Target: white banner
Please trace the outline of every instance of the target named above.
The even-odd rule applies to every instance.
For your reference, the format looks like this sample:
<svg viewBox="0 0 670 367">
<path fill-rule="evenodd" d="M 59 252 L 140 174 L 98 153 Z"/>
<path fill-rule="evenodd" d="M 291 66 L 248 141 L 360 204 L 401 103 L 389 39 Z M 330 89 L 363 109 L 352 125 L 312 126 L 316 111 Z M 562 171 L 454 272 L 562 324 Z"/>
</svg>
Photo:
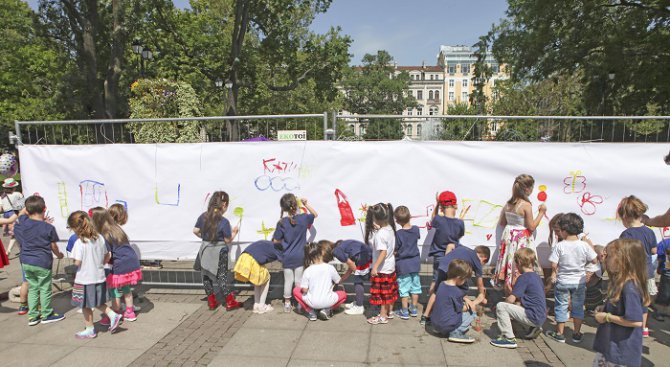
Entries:
<svg viewBox="0 0 670 367">
<path fill-rule="evenodd" d="M 460 208 L 470 207 L 465 218 L 466 234 L 462 242 L 469 246 L 481 245 L 496 246 L 496 227 L 502 205 L 509 199 L 514 178 L 523 172 L 535 177 L 536 187 L 531 197 L 535 210 L 538 204 L 538 187 L 545 189 L 548 219 L 557 212 L 575 212 L 583 216 L 590 237 L 602 245 L 616 238 L 624 228 L 615 218 L 616 205 L 623 196 L 635 194 L 648 204 L 652 214 L 665 212 L 670 204 L 667 197 L 670 169 L 662 160 L 668 149 L 668 144 L 600 144 L 461 142 L 341 142 L 308 141 L 304 142 L 258 142 L 193 144 L 52 146 L 28 145 L 19 147 L 24 195 L 38 193 L 44 197 L 61 239 L 67 239 L 66 218 L 70 212 L 119 203 L 126 205 L 129 211 L 128 234 L 142 249 L 144 258 L 163 259 L 194 259 L 200 242 L 191 232 L 197 217 L 205 210 L 210 194 L 217 190 L 227 191 L 232 199 L 226 216 L 233 226 L 241 221 L 241 231 L 236 241 L 245 243 L 271 237 L 280 214 L 279 199 L 286 191 L 307 198 L 319 214 L 310 237 L 316 239 L 362 239 L 364 205 L 382 202 L 408 206 L 413 217 L 412 223 L 422 228 L 423 255 L 427 252 L 431 238 L 426 228 L 438 191 L 451 190 L 457 195 Z M 547 222 L 546 218 L 537 230 L 540 258 L 546 258 Z"/>
</svg>

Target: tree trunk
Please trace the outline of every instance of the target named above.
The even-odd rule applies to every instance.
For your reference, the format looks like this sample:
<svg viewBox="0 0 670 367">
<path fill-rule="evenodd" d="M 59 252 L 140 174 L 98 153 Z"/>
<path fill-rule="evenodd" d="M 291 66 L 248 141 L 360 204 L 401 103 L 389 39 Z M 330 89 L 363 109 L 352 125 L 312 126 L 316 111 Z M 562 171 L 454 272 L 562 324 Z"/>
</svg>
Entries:
<svg viewBox="0 0 670 367">
<path fill-rule="evenodd" d="M 125 13 L 125 7 L 121 0 L 112 0 L 112 10 L 113 22 L 111 52 L 109 64 L 104 85 L 105 109 L 105 114 L 107 118 L 117 118 L 119 113 L 119 108 L 118 104 L 119 96 L 118 86 L 122 67 L 126 34 L 122 26 Z"/>
<path fill-rule="evenodd" d="M 97 56 L 95 39 L 98 32 L 99 22 L 97 7 L 97 0 L 86 0 L 86 13 L 82 20 L 82 31 L 83 49 L 82 58 L 86 82 L 90 91 L 89 110 L 89 114 L 95 118 L 105 118 L 105 112 L 103 96 L 103 92 L 97 76 Z"/>
</svg>

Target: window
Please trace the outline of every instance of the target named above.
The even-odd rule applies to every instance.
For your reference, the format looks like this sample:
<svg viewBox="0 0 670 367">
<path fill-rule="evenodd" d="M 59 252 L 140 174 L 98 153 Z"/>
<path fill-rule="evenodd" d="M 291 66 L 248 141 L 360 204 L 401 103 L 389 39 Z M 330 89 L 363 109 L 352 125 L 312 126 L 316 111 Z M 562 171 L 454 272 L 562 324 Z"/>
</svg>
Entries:
<svg viewBox="0 0 670 367">
<path fill-rule="evenodd" d="M 422 107 L 417 107 L 417 115 L 420 115 L 418 116 L 422 115 Z"/>
<path fill-rule="evenodd" d="M 449 92 L 448 96 L 448 100 L 450 101 L 454 101 L 455 99 L 454 92 Z"/>
<path fill-rule="evenodd" d="M 462 92 L 462 102 L 467 102 L 468 98 L 468 93 L 466 92 Z"/>
<path fill-rule="evenodd" d="M 438 113 L 438 108 L 436 107 L 430 107 L 429 114 L 429 115 L 433 116 L 431 115 L 437 115 Z"/>
<path fill-rule="evenodd" d="M 439 90 L 436 90 L 434 96 L 435 99 L 439 100 L 440 98 L 440 94 Z"/>
<path fill-rule="evenodd" d="M 366 128 L 364 124 L 361 124 L 359 128 L 359 134 L 361 135 L 365 135 L 366 131 Z"/>
<path fill-rule="evenodd" d="M 468 87 L 468 79 L 463 79 L 462 82 L 462 86 L 464 87 Z"/>
<path fill-rule="evenodd" d="M 355 133 L 355 126 L 354 124 L 350 124 L 349 127 L 350 132 Z"/>
<path fill-rule="evenodd" d="M 408 96 L 412 96 L 413 98 L 413 91 L 411 90 L 408 91 Z"/>
<path fill-rule="evenodd" d="M 449 79 L 449 83 L 448 81 L 449 85 L 448 83 L 449 88 L 453 88 L 455 83 L 454 84 L 454 79 Z"/>
<path fill-rule="evenodd" d="M 430 76 L 430 80 L 434 80 L 434 76 L 432 73 Z"/>
<path fill-rule="evenodd" d="M 465 74 L 469 74 L 470 70 L 470 65 L 468 64 L 462 64 L 461 67 L 461 73 Z"/>
<path fill-rule="evenodd" d="M 417 93 L 417 100 L 423 100 L 423 94 L 422 92 L 424 91 L 418 90 Z"/>
<path fill-rule="evenodd" d="M 450 65 L 449 67 L 448 65 L 448 71 L 450 74 L 454 74 L 455 72 L 455 67 L 454 65 Z"/>
<path fill-rule="evenodd" d="M 417 136 L 421 136 L 422 132 L 422 126 L 421 124 L 417 124 L 417 128 L 416 130 Z"/>
<path fill-rule="evenodd" d="M 413 131 L 412 126 L 411 124 L 408 124 L 406 128 L 406 134 L 407 136 L 411 136 Z"/>
<path fill-rule="evenodd" d="M 412 108 L 408 108 L 407 111 L 407 115 L 410 115 L 411 117 L 412 113 Z"/>
<path fill-rule="evenodd" d="M 430 92 L 429 90 L 428 99 L 431 100 L 432 100 L 434 96 L 432 89 Z"/>
</svg>

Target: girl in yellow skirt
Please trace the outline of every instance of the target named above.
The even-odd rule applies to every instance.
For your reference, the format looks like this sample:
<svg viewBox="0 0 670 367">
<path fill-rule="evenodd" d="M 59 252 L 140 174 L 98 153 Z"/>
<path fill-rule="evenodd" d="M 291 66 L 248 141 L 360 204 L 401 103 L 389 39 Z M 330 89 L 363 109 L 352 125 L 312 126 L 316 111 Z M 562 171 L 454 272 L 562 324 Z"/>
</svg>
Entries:
<svg viewBox="0 0 670 367">
<path fill-rule="evenodd" d="M 272 311 L 274 307 L 265 303 L 269 289 L 270 279 L 270 273 L 264 265 L 271 262 L 278 260 L 278 253 L 271 241 L 266 241 L 262 240 L 250 244 L 243 252 L 238 259 L 234 267 L 235 279 L 242 282 L 249 282 L 254 284 L 254 301 L 253 312 L 260 314 Z"/>
</svg>

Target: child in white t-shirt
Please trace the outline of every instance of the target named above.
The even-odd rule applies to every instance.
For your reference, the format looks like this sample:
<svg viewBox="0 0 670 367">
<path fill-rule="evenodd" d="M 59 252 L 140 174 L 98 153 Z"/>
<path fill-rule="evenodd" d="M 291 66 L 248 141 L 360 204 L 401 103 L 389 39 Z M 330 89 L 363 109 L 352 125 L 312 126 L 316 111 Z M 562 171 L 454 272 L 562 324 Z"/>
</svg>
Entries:
<svg viewBox="0 0 670 367">
<path fill-rule="evenodd" d="M 328 263 L 333 259 L 332 251 L 333 243 L 324 240 L 317 243 L 313 242 L 308 244 L 305 248 L 305 269 L 303 273 L 300 287 L 293 288 L 293 296 L 306 312 L 310 321 L 316 321 L 317 317 L 315 309 L 319 310 L 318 317 L 325 321 L 329 319 L 332 315 L 332 309 L 338 307 L 346 301 L 346 291 L 333 291 L 333 285 L 339 283 L 341 278 L 334 266 Z"/>
<path fill-rule="evenodd" d="M 552 266 L 552 273 L 550 281 L 555 284 L 555 315 L 557 324 L 556 331 L 548 331 L 547 336 L 561 343 L 565 343 L 564 331 L 565 323 L 569 318 L 567 305 L 571 304 L 571 315 L 574 321 L 574 330 L 572 336 L 572 341 L 579 344 L 582 340 L 581 326 L 584 315 L 584 307 L 586 292 L 586 264 L 597 262 L 597 255 L 592 246 L 577 237 L 583 232 L 584 222 L 579 215 L 573 213 L 563 214 L 559 220 L 560 236 L 564 239 L 553 247 L 549 260 Z"/>
</svg>

